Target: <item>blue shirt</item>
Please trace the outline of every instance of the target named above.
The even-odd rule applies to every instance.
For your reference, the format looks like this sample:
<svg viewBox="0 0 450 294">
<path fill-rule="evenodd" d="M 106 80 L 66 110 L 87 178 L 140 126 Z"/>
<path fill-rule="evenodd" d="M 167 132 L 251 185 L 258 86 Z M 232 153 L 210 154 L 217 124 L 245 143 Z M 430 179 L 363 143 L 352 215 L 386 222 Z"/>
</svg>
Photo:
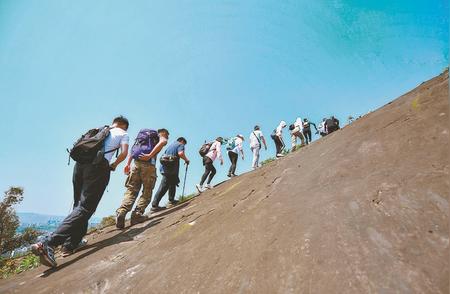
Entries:
<svg viewBox="0 0 450 294">
<path fill-rule="evenodd" d="M 185 145 L 177 141 L 175 141 L 167 147 L 164 153 L 164 154 L 178 157 L 176 163 L 175 167 L 176 171 L 176 174 L 178 174 L 179 168 L 179 157 L 178 153 L 181 152 L 183 152 L 185 149 Z M 164 171 L 164 166 L 162 165 L 160 165 L 160 171 L 163 175 Z"/>
</svg>

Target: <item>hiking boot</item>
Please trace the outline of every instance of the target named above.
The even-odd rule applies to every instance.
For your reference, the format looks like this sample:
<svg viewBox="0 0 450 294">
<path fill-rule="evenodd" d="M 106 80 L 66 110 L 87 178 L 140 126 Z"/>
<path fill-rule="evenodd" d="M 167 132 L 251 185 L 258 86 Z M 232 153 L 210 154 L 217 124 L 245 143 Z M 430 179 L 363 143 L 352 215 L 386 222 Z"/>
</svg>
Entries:
<svg viewBox="0 0 450 294">
<path fill-rule="evenodd" d="M 53 268 L 55 268 L 57 265 L 54 254 L 54 249 L 50 246 L 48 246 L 47 242 L 39 242 L 37 243 L 32 245 L 31 248 L 32 253 L 40 258 L 40 262 L 44 265 Z"/>
<path fill-rule="evenodd" d="M 204 191 L 203 187 L 199 184 L 196 184 L 196 187 L 199 193 L 205 192 Z"/>
<path fill-rule="evenodd" d="M 158 212 L 166 209 L 166 207 L 154 206 L 152 206 L 151 211 L 154 212 Z"/>
<path fill-rule="evenodd" d="M 131 226 L 135 225 L 136 224 L 141 223 L 147 220 L 148 220 L 148 216 L 144 215 L 139 212 L 132 212 L 130 220 Z"/>
<path fill-rule="evenodd" d="M 125 221 L 126 213 L 117 212 L 116 217 L 116 228 L 120 229 L 124 229 L 125 225 Z"/>
<path fill-rule="evenodd" d="M 175 206 L 180 202 L 176 200 L 172 201 L 169 201 L 169 202 L 166 207 L 167 208 L 171 208 Z"/>
<path fill-rule="evenodd" d="M 72 249 L 68 247 L 64 246 L 62 248 L 62 257 L 64 258 L 69 256 L 73 254 L 78 251 L 87 246 L 88 241 L 86 239 L 82 239 L 79 244 L 78 244 L 76 248 Z"/>
</svg>

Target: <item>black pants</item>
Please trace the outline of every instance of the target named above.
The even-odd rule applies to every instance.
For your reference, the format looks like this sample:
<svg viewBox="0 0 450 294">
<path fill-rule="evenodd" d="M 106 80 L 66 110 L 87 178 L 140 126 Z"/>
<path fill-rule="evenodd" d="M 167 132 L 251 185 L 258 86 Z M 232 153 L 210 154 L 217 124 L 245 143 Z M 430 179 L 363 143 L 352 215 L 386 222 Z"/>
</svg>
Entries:
<svg viewBox="0 0 450 294">
<path fill-rule="evenodd" d="M 280 138 L 281 137 L 275 136 L 273 139 L 275 143 L 276 149 L 276 154 L 281 154 L 281 153 L 285 146 L 283 142 Z"/>
<path fill-rule="evenodd" d="M 230 150 L 229 152 L 228 150 L 228 155 L 231 162 L 231 165 L 229 171 L 229 175 L 233 174 L 234 175 L 236 170 L 238 158 L 238 154 Z"/>
<path fill-rule="evenodd" d="M 161 183 L 152 203 L 153 208 L 154 207 L 158 207 L 161 200 L 166 193 L 169 192 L 169 201 L 172 202 L 175 200 L 176 189 L 179 182 L 179 178 L 177 174 L 163 174 L 162 177 Z"/>
<path fill-rule="evenodd" d="M 209 157 L 205 156 L 203 159 L 203 163 L 205 167 L 205 171 L 201 179 L 200 185 L 204 185 L 203 184 L 207 178 L 208 178 L 207 184 L 211 184 L 210 183 L 215 175 L 216 174 L 216 170 L 213 164 L 213 162 Z M 209 179 L 208 177 L 209 176 Z"/>
<path fill-rule="evenodd" d="M 74 167 L 73 176 L 74 198 L 75 202 L 73 211 L 65 218 L 56 230 L 47 239 L 49 245 L 54 247 L 63 244 L 70 249 L 76 248 L 87 231 L 89 219 L 94 213 L 109 182 L 110 176 L 110 168 L 106 159 L 97 165 L 89 164 L 84 164 L 76 163 Z"/>
<path fill-rule="evenodd" d="M 312 142 L 312 136 L 311 129 L 304 129 L 303 132 L 303 134 L 305 138 L 305 143 L 308 144 L 311 142 Z"/>
</svg>

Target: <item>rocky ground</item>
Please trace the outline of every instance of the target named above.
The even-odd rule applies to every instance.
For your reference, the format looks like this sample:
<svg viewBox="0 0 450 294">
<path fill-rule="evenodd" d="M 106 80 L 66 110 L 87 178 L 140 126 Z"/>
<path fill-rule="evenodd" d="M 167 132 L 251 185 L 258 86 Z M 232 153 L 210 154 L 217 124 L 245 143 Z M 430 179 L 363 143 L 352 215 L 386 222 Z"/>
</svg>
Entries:
<svg viewBox="0 0 450 294">
<path fill-rule="evenodd" d="M 271 163 L 256 171 L 235 178 L 174 209 L 153 216 L 150 221 L 122 231 L 111 228 L 90 237 L 88 248 L 66 259 L 58 259 L 59 265 L 55 271 L 41 267 L 0 282 L 0 293 L 278 293 L 449 293 L 449 240 L 448 201 L 450 188 L 449 177 L 449 106 L 448 75 L 447 71 L 376 111 L 369 114 L 341 130 L 315 142 L 311 145 L 282 159 Z"/>
</svg>

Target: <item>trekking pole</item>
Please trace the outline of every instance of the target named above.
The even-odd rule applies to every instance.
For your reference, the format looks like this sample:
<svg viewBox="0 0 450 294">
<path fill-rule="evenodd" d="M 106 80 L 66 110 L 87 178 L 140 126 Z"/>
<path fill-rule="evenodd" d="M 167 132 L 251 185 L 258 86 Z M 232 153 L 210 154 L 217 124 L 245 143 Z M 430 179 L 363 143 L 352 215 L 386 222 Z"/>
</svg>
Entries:
<svg viewBox="0 0 450 294">
<path fill-rule="evenodd" d="M 185 189 L 186 180 L 187 176 L 188 168 L 189 165 L 186 165 L 185 173 L 184 178 L 182 193 L 182 197 L 184 197 Z"/>
</svg>

